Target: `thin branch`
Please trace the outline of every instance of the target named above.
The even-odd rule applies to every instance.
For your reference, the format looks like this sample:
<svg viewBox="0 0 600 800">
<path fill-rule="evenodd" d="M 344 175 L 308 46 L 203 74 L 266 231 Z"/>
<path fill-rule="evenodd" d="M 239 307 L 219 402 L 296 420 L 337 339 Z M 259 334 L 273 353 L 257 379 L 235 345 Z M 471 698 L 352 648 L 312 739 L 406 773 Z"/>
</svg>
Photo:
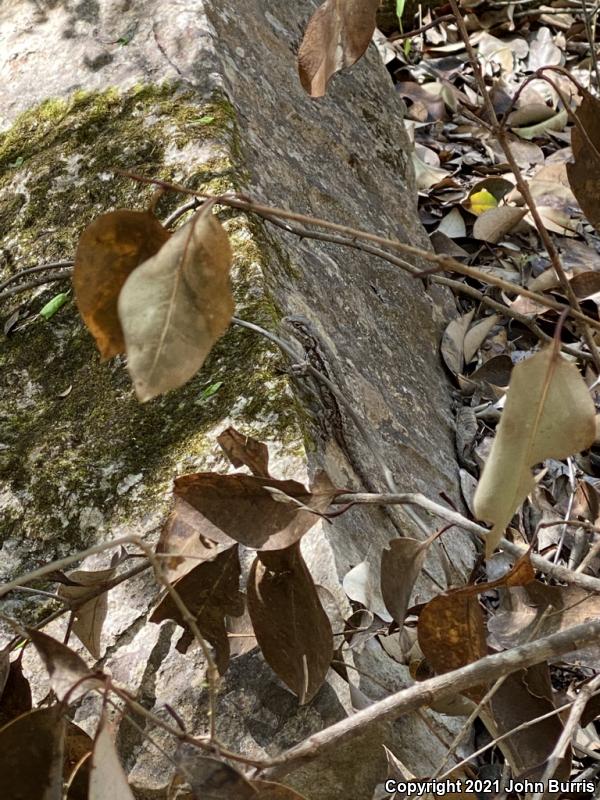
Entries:
<svg viewBox="0 0 600 800">
<path fill-rule="evenodd" d="M 49 276 L 33 279 L 17 286 L 7 289 L 0 294 L 0 301 L 7 299 L 7 298 L 21 293 L 38 286 L 69 279 L 72 274 L 72 270 L 63 270 L 65 271 L 56 270 Z"/>
<path fill-rule="evenodd" d="M 483 539 L 489 534 L 489 529 L 467 518 L 461 514 L 418 493 L 380 494 L 358 493 L 348 493 L 336 497 L 332 503 L 351 506 L 361 504 L 390 505 L 403 504 L 414 505 Z M 600 593 L 600 579 L 571 570 L 558 564 L 554 564 L 541 556 L 531 553 L 530 557 L 533 567 L 537 570 L 562 582 L 578 586 L 591 592 Z M 525 554 L 529 550 L 526 546 L 515 543 L 503 538 L 500 542 L 500 547 L 509 554 L 518 558 Z M 566 524 L 562 521 L 558 524 Z"/>
<path fill-rule="evenodd" d="M 297 746 L 291 748 L 272 760 L 272 766 L 264 772 L 264 778 L 277 779 L 292 772 L 317 757 L 321 757 L 380 723 L 393 720 L 424 706 L 453 697 L 473 686 L 487 684 L 513 672 L 595 643 L 600 639 L 600 620 L 594 620 L 536 641 L 485 657 L 467 666 L 410 686 L 329 727 L 310 736 Z"/>
<path fill-rule="evenodd" d="M 562 732 L 549 757 L 541 781 L 546 786 L 549 780 L 553 777 L 571 741 L 575 735 L 587 703 L 594 693 L 600 686 L 600 675 L 598 675 L 582 687 L 570 710 L 569 716 L 564 725 Z M 531 800 L 542 800 L 544 792 L 536 792 Z"/>
<path fill-rule="evenodd" d="M 113 169 L 115 173 L 138 181 L 142 183 L 158 185 L 173 191 L 214 200 L 216 203 L 256 214 L 264 218 L 277 217 L 337 232 L 352 238 L 361 239 L 390 248 L 429 262 L 437 266 L 439 270 L 454 272 L 474 279 L 483 283 L 497 286 L 505 291 L 526 297 L 548 308 L 563 312 L 565 308 L 564 304 L 511 282 L 477 269 L 462 264 L 452 257 L 437 254 L 413 245 L 319 218 L 275 207 L 267 206 L 240 195 L 225 195 L 217 196 L 199 193 L 180 184 L 168 182 L 153 178 L 147 178 L 125 170 Z M 571 307 L 568 312 L 570 316 L 600 331 L 600 322 Z"/>
<path fill-rule="evenodd" d="M 50 262 L 36 266 L 23 269 L 15 273 L 4 281 L 0 283 L 0 292 L 12 283 L 19 280 L 22 276 L 35 273 L 51 270 L 55 270 L 67 267 L 73 267 L 74 263 L 72 260 L 61 260 L 63 261 Z"/>
<path fill-rule="evenodd" d="M 530 189 L 514 156 L 504 128 L 499 122 L 485 83 L 485 79 L 468 33 L 465 22 L 456 0 L 449 0 L 462 39 L 465 45 L 471 66 L 481 93 L 485 111 L 493 126 L 493 130 L 516 180 L 516 186 L 524 199 L 533 219 L 534 223 L 574 315 L 582 313 L 579 302 L 564 270 L 560 256 L 552 238 L 546 229 Z M 585 341 L 592 356 L 597 370 L 600 374 L 600 354 L 588 325 L 584 319 L 582 330 Z"/>
</svg>

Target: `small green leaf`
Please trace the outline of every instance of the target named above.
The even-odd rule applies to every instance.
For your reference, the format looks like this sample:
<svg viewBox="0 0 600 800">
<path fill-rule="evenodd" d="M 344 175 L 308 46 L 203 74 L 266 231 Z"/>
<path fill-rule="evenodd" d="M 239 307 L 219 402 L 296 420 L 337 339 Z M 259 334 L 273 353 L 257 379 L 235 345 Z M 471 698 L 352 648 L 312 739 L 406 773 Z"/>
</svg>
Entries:
<svg viewBox="0 0 600 800">
<path fill-rule="evenodd" d="M 69 298 L 69 293 L 64 293 L 64 292 L 55 296 L 47 303 L 42 308 L 38 314 L 46 320 L 48 320 L 54 316 L 67 301 Z"/>
<path fill-rule="evenodd" d="M 197 120 L 197 124 L 203 125 L 207 125 L 212 124 L 215 120 L 215 116 L 211 115 L 204 115 Z"/>
<path fill-rule="evenodd" d="M 222 386 L 224 382 L 220 381 L 212 384 L 207 387 L 201 392 L 200 397 L 198 402 L 201 403 L 207 400 L 217 393 Z"/>
<path fill-rule="evenodd" d="M 400 23 L 401 26 L 402 24 L 402 18 L 404 11 L 405 5 L 405 1 L 407 0 L 397 0 L 396 3 L 396 11 L 398 19 Z"/>
</svg>

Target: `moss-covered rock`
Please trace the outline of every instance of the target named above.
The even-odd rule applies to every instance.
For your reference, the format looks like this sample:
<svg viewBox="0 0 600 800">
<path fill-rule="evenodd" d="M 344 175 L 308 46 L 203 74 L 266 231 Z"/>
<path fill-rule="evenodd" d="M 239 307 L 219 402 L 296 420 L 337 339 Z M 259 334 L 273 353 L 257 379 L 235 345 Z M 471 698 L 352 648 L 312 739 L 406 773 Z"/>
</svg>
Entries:
<svg viewBox="0 0 600 800">
<path fill-rule="evenodd" d="M 136 401 L 121 357 L 101 364 L 92 339 L 80 320 L 72 300 L 47 322 L 37 314 L 44 302 L 68 285 L 57 284 L 6 301 L 1 309 L 4 320 L 25 302 L 29 318 L 1 343 L 0 360 L 4 386 L 0 418 L 0 475 L 3 482 L 4 510 L 0 527 L 0 542 L 19 542 L 20 560 L 7 562 L 23 570 L 38 557 L 77 551 L 125 522 L 133 510 L 135 516 L 163 507 L 171 480 L 177 473 L 204 468 L 218 460 L 214 434 L 232 418 L 247 431 L 277 442 L 293 455 L 302 449 L 291 396 L 277 353 L 261 338 L 241 328 L 232 328 L 215 348 L 203 370 L 183 388 L 143 406 Z M 115 167 L 145 176 L 184 182 L 202 192 L 218 193 L 241 189 L 244 179 L 234 114 L 225 97 L 215 94 L 200 106 L 191 91 L 164 84 L 159 87 L 137 87 L 123 94 L 111 89 L 98 94 L 79 92 L 66 101 L 50 100 L 18 117 L 13 127 L 0 136 L 0 226 L 5 233 L 0 264 L 2 278 L 39 263 L 72 258 L 79 233 L 94 216 L 117 207 L 142 208 L 149 203 L 154 187 L 114 174 Z M 235 254 L 233 277 L 238 315 L 269 328 L 276 324 L 278 311 L 264 290 L 262 230 L 243 215 L 222 212 Z M 188 198 L 169 193 L 159 201 L 158 214 L 166 216 Z"/>
</svg>

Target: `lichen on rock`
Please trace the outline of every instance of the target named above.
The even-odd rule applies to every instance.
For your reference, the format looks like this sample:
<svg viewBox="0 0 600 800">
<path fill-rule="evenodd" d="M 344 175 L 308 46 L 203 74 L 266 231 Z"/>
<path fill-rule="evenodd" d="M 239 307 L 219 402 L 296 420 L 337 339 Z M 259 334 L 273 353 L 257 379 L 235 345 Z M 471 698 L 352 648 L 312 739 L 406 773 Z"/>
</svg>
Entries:
<svg viewBox="0 0 600 800">
<path fill-rule="evenodd" d="M 223 464 L 214 439 L 224 420 L 234 419 L 249 432 L 276 441 L 294 457 L 301 449 L 292 398 L 275 349 L 249 331 L 232 328 L 218 344 L 201 372 L 183 388 L 143 406 L 135 400 L 122 357 L 101 364 L 92 339 L 80 321 L 72 300 L 48 322 L 37 315 L 44 302 L 68 285 L 55 284 L 6 303 L 2 310 L 4 320 L 24 303 L 30 318 L 2 342 L 0 358 L 4 386 L 0 422 L 0 473 L 5 501 L 0 531 L 0 542 L 18 558 L 5 564 L 24 569 L 38 558 L 78 551 L 125 524 L 127 520 L 166 507 L 171 479 L 178 473 Z M 193 93 L 179 86 L 165 84 L 158 87 L 139 86 L 121 94 L 113 88 L 100 93 L 77 93 L 66 100 L 50 100 L 22 114 L 0 138 L 0 224 L 5 233 L 0 259 L 0 276 L 4 279 L 18 270 L 41 263 L 72 258 L 79 233 L 92 218 L 116 207 L 144 208 L 154 188 L 114 173 L 115 168 L 183 183 L 208 194 L 240 189 L 244 176 L 238 148 L 235 117 L 227 99 L 216 92 L 201 105 Z M 273 328 L 278 312 L 264 289 L 262 231 L 243 214 L 222 213 L 235 252 L 233 279 L 238 315 Z M 165 217 L 188 198 L 169 193 L 159 201 L 158 212 Z"/>
</svg>

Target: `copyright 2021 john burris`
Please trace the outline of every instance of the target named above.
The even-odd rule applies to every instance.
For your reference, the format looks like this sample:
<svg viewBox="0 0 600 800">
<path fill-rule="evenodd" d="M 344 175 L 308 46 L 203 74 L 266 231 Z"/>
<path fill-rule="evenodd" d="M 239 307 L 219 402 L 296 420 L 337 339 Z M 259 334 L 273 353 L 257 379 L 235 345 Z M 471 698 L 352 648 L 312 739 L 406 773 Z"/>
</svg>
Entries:
<svg viewBox="0 0 600 800">
<path fill-rule="evenodd" d="M 473 792 L 479 794 L 498 794 L 502 791 L 515 794 L 546 792 L 555 792 L 575 794 L 585 794 L 594 792 L 596 786 L 593 781 L 570 782 L 551 779 L 544 784 L 540 781 L 508 779 L 504 784 L 499 780 L 463 779 L 436 781 L 432 780 L 426 781 L 398 781 L 390 778 L 385 784 L 385 790 L 391 794 L 397 792 L 403 794 L 421 796 L 428 794 L 442 796 L 451 793 Z"/>
</svg>

